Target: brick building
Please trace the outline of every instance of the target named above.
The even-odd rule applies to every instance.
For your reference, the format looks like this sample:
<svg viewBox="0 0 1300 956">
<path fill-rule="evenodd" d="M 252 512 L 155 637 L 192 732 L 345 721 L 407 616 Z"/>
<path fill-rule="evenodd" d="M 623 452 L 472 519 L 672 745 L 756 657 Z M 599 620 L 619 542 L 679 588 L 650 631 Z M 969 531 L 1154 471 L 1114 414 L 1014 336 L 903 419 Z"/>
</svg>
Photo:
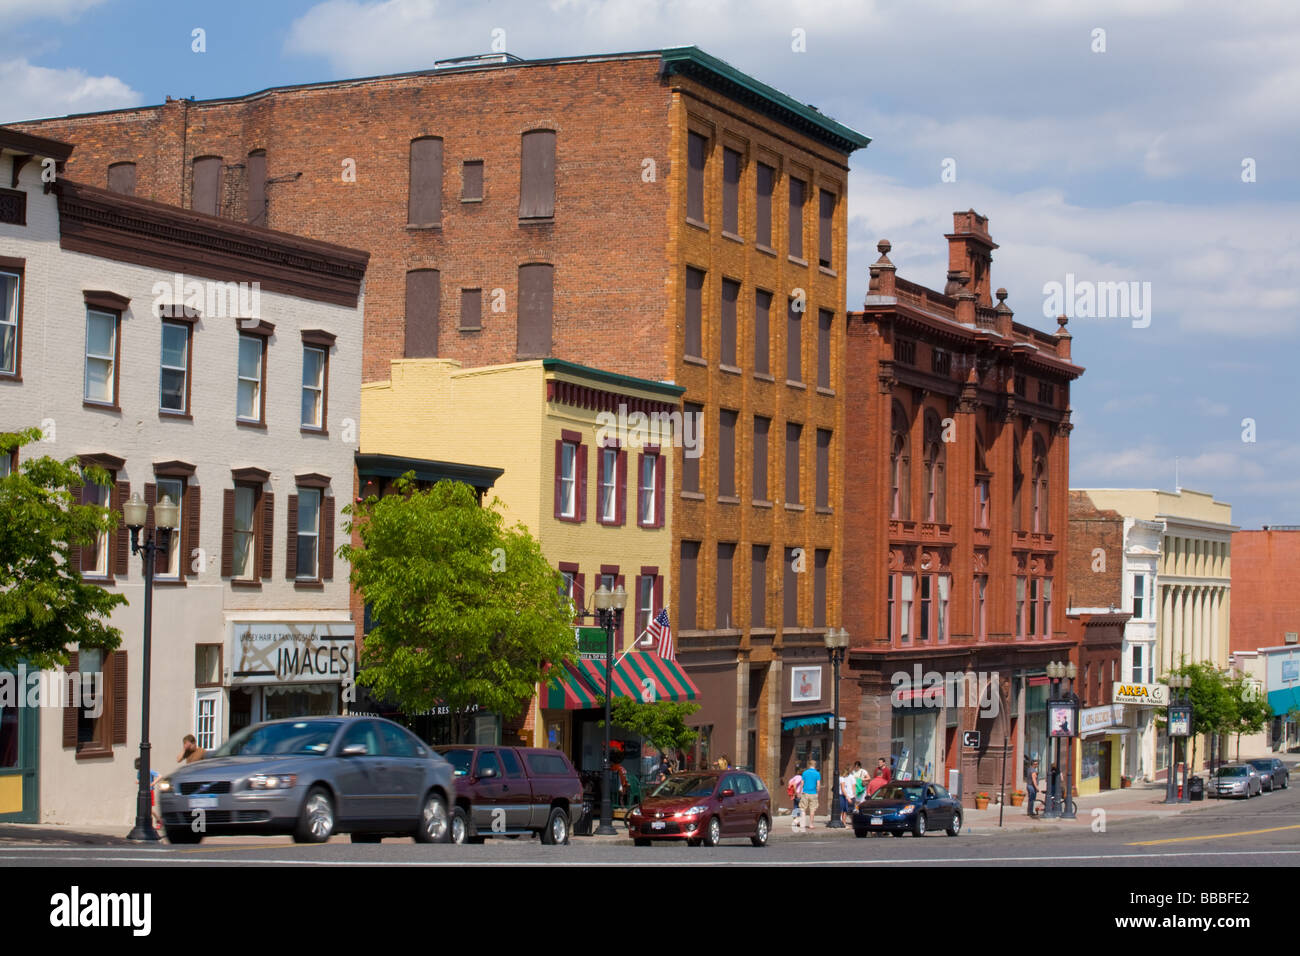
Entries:
<svg viewBox="0 0 1300 956">
<path fill-rule="evenodd" d="M 1294 584 L 1300 571 L 1300 526 L 1266 527 L 1261 530 L 1238 530 L 1231 535 L 1231 570 L 1230 651 L 1237 652 L 1297 643 L 1296 635 L 1300 632 L 1300 597 Z"/>
<path fill-rule="evenodd" d="M 954 213 L 947 286 L 942 294 L 896 276 L 887 241 L 880 241 L 863 312 L 850 312 L 847 320 L 843 619 L 850 636 L 847 748 L 866 759 L 890 753 L 900 772 L 946 781 L 946 771 L 962 769 L 964 791 L 997 785 L 1006 737 L 1011 780 L 1019 779 L 1022 758 L 1045 731 L 1046 664 L 1067 659 L 1072 643 L 1064 611 L 1071 384 L 1084 370 L 1071 362 L 1071 337 L 1064 325 L 1049 334 L 1015 322 L 1002 288 L 994 306 L 989 271 L 994 244 L 985 217 L 969 211 Z M 981 730 L 979 748 L 960 747 L 964 730 Z"/>
<path fill-rule="evenodd" d="M 838 621 L 843 486 L 836 435 L 842 425 L 845 287 L 848 157 L 869 139 L 691 46 L 657 51 L 532 61 L 505 55 L 450 61 L 417 73 L 285 87 L 205 102 L 169 100 L 160 106 L 38 121 L 23 128 L 77 140 L 69 173 L 91 183 L 369 250 L 363 381 L 386 380 L 393 359 L 440 357 L 474 368 L 548 356 L 685 388 L 684 407 L 704 423 L 704 455 L 679 458 L 668 500 L 674 555 L 665 589 L 680 656 L 703 693 L 704 760 L 710 751 L 753 766 L 773 785 L 794 751 L 796 725 L 824 720 L 831 707 L 820 636 Z M 786 657 L 807 667 L 795 694 Z"/>
</svg>

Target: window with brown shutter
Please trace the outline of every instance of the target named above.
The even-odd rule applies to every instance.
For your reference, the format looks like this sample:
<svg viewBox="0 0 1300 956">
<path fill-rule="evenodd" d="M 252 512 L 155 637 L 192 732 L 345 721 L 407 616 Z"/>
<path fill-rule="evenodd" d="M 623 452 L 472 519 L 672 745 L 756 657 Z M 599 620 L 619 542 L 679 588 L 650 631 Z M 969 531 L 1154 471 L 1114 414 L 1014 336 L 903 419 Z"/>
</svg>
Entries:
<svg viewBox="0 0 1300 956">
<path fill-rule="evenodd" d="M 406 358 L 436 357 L 438 353 L 440 293 L 440 274 L 439 270 L 419 269 L 406 272 L 405 302 L 406 306 L 404 354 Z"/>
<path fill-rule="evenodd" d="M 822 388 L 831 389 L 831 348 L 833 329 L 833 313 L 827 310 L 819 310 L 818 317 L 818 372 L 817 385 Z"/>
<path fill-rule="evenodd" d="M 255 150 L 248 155 L 246 168 L 247 176 L 247 206 L 246 210 L 248 223 L 259 226 L 268 226 L 266 185 L 267 177 L 267 158 L 265 150 Z"/>
<path fill-rule="evenodd" d="M 484 163 L 480 160 L 466 160 L 462 166 L 462 191 L 461 198 L 462 202 L 479 201 L 483 199 L 483 181 Z"/>
<path fill-rule="evenodd" d="M 107 186 L 109 191 L 125 195 L 135 195 L 137 169 L 135 162 L 120 162 L 112 164 L 108 167 Z"/>
<path fill-rule="evenodd" d="M 737 492 L 735 477 L 736 470 L 735 463 L 736 444 L 735 437 L 735 427 L 739 412 L 722 408 L 719 412 L 719 428 L 718 495 L 724 497 L 735 497 Z"/>
<path fill-rule="evenodd" d="M 792 176 L 788 178 L 789 188 L 788 245 L 788 255 L 797 259 L 803 259 L 803 218 L 805 199 L 805 182 Z"/>
<path fill-rule="evenodd" d="M 201 488 L 195 484 L 186 482 L 183 507 L 183 528 L 181 542 L 180 569 L 181 579 L 184 580 L 197 549 L 201 547 L 200 541 L 201 517 Z"/>
<path fill-rule="evenodd" d="M 704 191 L 704 179 L 708 140 L 705 136 L 694 132 L 688 132 L 687 204 L 686 209 L 687 219 L 702 225 L 705 223 Z"/>
<path fill-rule="evenodd" d="M 816 440 L 816 499 L 815 506 L 819 509 L 829 509 L 830 481 L 829 471 L 830 465 L 830 451 L 832 431 L 824 429 L 817 429 Z"/>
<path fill-rule="evenodd" d="M 683 540 L 680 549 L 681 558 L 680 565 L 680 593 L 678 601 L 678 625 L 681 630 L 694 630 L 697 626 L 697 566 L 700 547 L 700 542 Z"/>
<path fill-rule="evenodd" d="M 798 585 L 802 572 L 795 570 L 795 548 L 784 548 L 783 584 L 783 628 L 798 627 Z"/>
<path fill-rule="evenodd" d="M 293 580 L 297 578 L 298 570 L 298 510 L 299 495 L 288 495 L 287 504 L 286 568 L 285 575 L 288 580 Z"/>
<path fill-rule="evenodd" d="M 21 382 L 21 366 L 23 331 L 23 306 L 25 291 L 25 259 L 4 256 L 0 256 L 0 334 L 0 378 Z"/>
<path fill-rule="evenodd" d="M 520 266 L 518 270 L 518 303 L 517 360 L 523 360 L 550 357 L 552 348 L 553 336 L 553 322 L 554 270 L 551 264 L 534 263 Z"/>
<path fill-rule="evenodd" d="M 773 293 L 756 289 L 755 302 L 754 347 L 754 370 L 756 375 L 770 375 L 770 315 Z"/>
<path fill-rule="evenodd" d="M 813 626 L 818 628 L 827 626 L 827 572 L 830 550 L 818 549 L 815 551 L 814 572 L 814 613 Z"/>
<path fill-rule="evenodd" d="M 552 130 L 536 130 L 523 133 L 521 143 L 521 167 L 519 219 L 548 219 L 554 217 L 556 158 L 556 133 Z"/>
<path fill-rule="evenodd" d="M 266 581 L 273 577 L 273 561 L 274 493 L 267 491 L 262 491 L 260 498 L 260 521 L 257 531 L 257 535 L 261 550 L 261 578 Z"/>
<path fill-rule="evenodd" d="M 581 441 L 582 436 L 578 432 L 565 430 L 556 444 L 555 473 L 555 503 L 554 516 L 560 520 L 580 523 L 586 519 L 586 488 L 587 448 Z"/>
<path fill-rule="evenodd" d="M 111 695 L 113 716 L 112 731 L 112 744 L 126 744 L 128 740 L 128 666 L 127 652 L 119 650 L 111 653 L 112 677 Z"/>
<path fill-rule="evenodd" d="M 785 501 L 787 505 L 800 503 L 801 498 L 800 489 L 800 443 L 802 428 L 800 424 L 791 422 L 786 425 Z"/>
<path fill-rule="evenodd" d="M 756 415 L 754 419 L 753 432 L 752 500 L 763 502 L 768 501 L 768 447 L 771 418 Z"/>
<path fill-rule="evenodd" d="M 331 581 L 333 577 L 335 543 L 335 514 L 336 500 L 334 496 L 323 496 L 321 502 L 320 525 L 320 542 L 318 562 L 318 576 L 321 581 Z"/>
<path fill-rule="evenodd" d="M 760 248 L 769 249 L 772 245 L 772 199 L 775 176 L 775 169 L 762 163 L 758 163 L 756 179 L 756 211 L 755 220 L 756 226 L 755 235 L 756 243 Z"/>
<path fill-rule="evenodd" d="M 720 629 L 730 628 L 732 624 L 733 574 L 733 560 L 736 544 L 719 542 L 717 549 L 715 628 Z"/>
<path fill-rule="evenodd" d="M 721 284 L 721 340 L 720 363 L 725 366 L 736 367 L 738 363 L 737 354 L 737 304 L 740 291 L 740 282 L 724 278 Z"/>
<path fill-rule="evenodd" d="M 460 331 L 471 331 L 482 330 L 482 289 L 461 289 Z"/>
<path fill-rule="evenodd" d="M 113 573 L 117 576 L 126 576 L 129 572 L 130 551 L 129 546 L 129 530 L 125 524 L 123 506 L 130 497 L 130 483 L 118 481 L 114 486 L 113 508 L 119 515 L 117 529 L 110 536 L 113 559 Z"/>
<path fill-rule="evenodd" d="M 193 177 L 191 207 L 194 211 L 211 215 L 219 215 L 219 202 L 220 180 L 223 162 L 221 157 L 212 156 L 194 158 L 192 165 Z"/>
<path fill-rule="evenodd" d="M 66 748 L 75 748 L 77 744 L 79 712 L 81 709 L 73 701 L 65 701 L 65 705 L 62 709 L 62 734 L 61 747 Z M 79 652 L 73 651 L 68 653 L 68 664 L 62 669 L 61 676 L 66 686 L 67 680 L 66 675 L 79 671 Z"/>
<path fill-rule="evenodd" d="M 685 305 L 684 354 L 689 357 L 703 358 L 702 339 L 702 301 L 705 272 L 687 266 L 686 272 Z"/>
<path fill-rule="evenodd" d="M 739 186 L 741 175 L 742 155 L 735 150 L 723 148 L 723 232 L 739 237 Z"/>
<path fill-rule="evenodd" d="M 656 483 L 655 488 L 655 520 L 653 526 L 661 528 L 665 526 L 666 475 L 666 458 L 664 454 L 656 453 L 655 460 Z"/>
<path fill-rule="evenodd" d="M 832 236 L 833 232 L 832 227 L 836 195 L 825 190 L 819 190 L 819 265 L 828 269 L 832 268 L 833 258 Z"/>
<path fill-rule="evenodd" d="M 63 707 L 61 745 L 75 750 L 76 760 L 113 757 L 113 746 L 127 743 L 128 721 L 128 657 L 125 651 L 107 652 L 97 649 L 81 649 L 69 653 L 69 662 L 63 671 L 62 684 L 78 694 Z M 67 675 L 73 673 L 80 675 L 70 682 Z M 98 717 L 93 714 L 97 703 L 100 711 Z"/>
<path fill-rule="evenodd" d="M 700 430 L 700 423 L 703 409 L 702 405 L 686 402 L 683 407 L 683 422 L 689 421 L 696 424 L 691 425 L 695 435 L 697 443 L 695 449 L 687 449 L 683 442 L 681 461 L 682 489 L 685 492 L 699 493 L 700 489 L 700 458 L 699 453 L 702 449 Z M 693 451 L 697 453 L 693 457 L 688 451 Z"/>
<path fill-rule="evenodd" d="M 443 140 L 437 137 L 422 137 L 410 141 L 409 157 L 408 225 L 414 227 L 433 227 L 441 225 L 443 165 Z"/>
<path fill-rule="evenodd" d="M 801 323 L 802 313 L 796 309 L 797 301 L 793 298 L 788 301 L 787 320 L 787 368 L 786 377 L 789 382 L 802 383 L 802 350 Z"/>
<path fill-rule="evenodd" d="M 767 588 L 767 561 L 769 545 L 754 545 L 752 549 L 751 572 L 751 616 L 750 623 L 752 627 L 766 627 Z"/>
</svg>

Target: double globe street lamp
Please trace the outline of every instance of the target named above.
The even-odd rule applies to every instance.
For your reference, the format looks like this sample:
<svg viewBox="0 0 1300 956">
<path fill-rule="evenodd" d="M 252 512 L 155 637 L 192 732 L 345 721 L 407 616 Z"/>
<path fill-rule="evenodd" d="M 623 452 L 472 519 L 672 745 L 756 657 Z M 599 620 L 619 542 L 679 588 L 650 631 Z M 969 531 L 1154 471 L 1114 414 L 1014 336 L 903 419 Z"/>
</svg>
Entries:
<svg viewBox="0 0 1300 956">
<path fill-rule="evenodd" d="M 1190 801 L 1188 776 L 1189 768 L 1184 767 L 1182 794 L 1180 798 L 1177 789 L 1177 739 L 1183 739 L 1184 760 L 1186 756 L 1186 736 L 1190 735 L 1191 711 L 1188 694 L 1192 681 L 1190 676 L 1174 674 L 1168 677 L 1166 682 L 1169 688 L 1169 702 L 1167 706 L 1166 734 L 1169 741 L 1170 761 L 1167 783 L 1166 804 Z M 1183 694 L 1180 700 L 1180 690 Z"/>
<path fill-rule="evenodd" d="M 170 554 L 171 534 L 177 530 L 179 521 L 179 505 L 166 496 L 154 508 L 155 528 L 153 532 L 145 530 L 141 544 L 141 533 L 147 524 L 148 506 L 136 491 L 123 506 L 124 523 L 129 527 L 132 553 L 142 555 L 144 567 L 142 718 L 136 822 L 126 839 L 133 841 L 158 842 L 160 838 L 153 826 L 150 795 L 150 698 L 152 599 L 154 573 L 158 554 Z"/>
<path fill-rule="evenodd" d="M 1049 703 L 1049 747 L 1055 742 L 1055 757 L 1052 763 L 1052 773 L 1049 779 L 1049 800 L 1043 817 L 1069 819 L 1076 818 L 1072 798 L 1072 739 L 1077 731 L 1077 699 L 1072 691 L 1078 668 L 1072 661 L 1064 662 L 1052 661 L 1047 665 L 1046 672 L 1051 682 L 1051 699 Z M 1063 695 L 1060 690 L 1061 684 L 1067 678 L 1070 682 L 1070 690 Z M 1059 728 L 1056 722 L 1064 714 L 1064 724 Z M 1063 768 L 1062 753 L 1063 746 L 1065 759 Z"/>
<path fill-rule="evenodd" d="M 627 603 L 627 593 L 622 585 L 617 585 L 612 591 L 602 584 L 594 594 L 597 621 L 606 632 L 604 750 L 600 823 L 596 831 L 596 835 L 616 835 L 612 820 L 611 704 L 614 631 Z"/>
<path fill-rule="evenodd" d="M 835 797 L 830 802 L 830 816 L 827 824 L 828 828 L 844 828 L 840 813 L 836 809 L 836 805 L 842 797 L 839 791 L 840 771 L 840 668 L 849 644 L 849 633 L 844 628 L 829 628 L 824 636 L 824 642 L 833 670 L 834 696 L 833 731 L 833 748 L 834 756 L 832 781 L 835 788 Z"/>
</svg>

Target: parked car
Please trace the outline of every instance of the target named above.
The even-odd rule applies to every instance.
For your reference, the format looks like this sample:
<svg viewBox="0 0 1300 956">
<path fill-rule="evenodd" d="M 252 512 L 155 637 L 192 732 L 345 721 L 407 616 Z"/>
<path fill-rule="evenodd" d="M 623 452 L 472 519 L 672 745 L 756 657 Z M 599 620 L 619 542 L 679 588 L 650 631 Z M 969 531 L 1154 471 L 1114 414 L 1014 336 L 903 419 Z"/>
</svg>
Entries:
<svg viewBox="0 0 1300 956">
<path fill-rule="evenodd" d="M 1255 768 L 1260 775 L 1263 789 L 1270 792 L 1275 789 L 1287 789 L 1289 785 L 1289 772 L 1285 765 L 1278 758 L 1260 758 L 1246 761 Z"/>
<path fill-rule="evenodd" d="M 766 845 L 771 829 L 771 798 L 762 781 L 752 772 L 730 770 L 674 774 L 656 787 L 639 804 L 631 809 L 627 819 L 634 845 L 644 847 L 657 840 L 683 840 L 690 846 L 706 845 L 715 847 L 724 838 L 748 837 L 753 845 L 759 847 Z"/>
<path fill-rule="evenodd" d="M 1247 763 L 1221 766 L 1214 771 L 1209 780 L 1208 791 L 1218 797 L 1230 796 L 1248 798 L 1262 794 L 1262 784 L 1260 774 L 1253 765 Z"/>
<path fill-rule="evenodd" d="M 413 836 L 417 842 L 447 842 L 450 837 L 450 807 L 456 793 L 451 766 L 407 730 L 387 720 L 358 717 L 308 717 L 264 722 L 243 729 L 203 759 L 179 768 L 156 783 L 159 807 L 170 843 L 198 844 L 205 835 L 252 834 L 291 834 L 296 842 L 322 843 L 336 832 L 351 832 L 354 842 L 374 842 L 388 835 Z"/>
<path fill-rule="evenodd" d="M 550 749 L 489 746 L 443 746 L 435 750 L 453 766 L 457 783 L 457 794 L 452 813 L 452 843 L 481 843 L 488 837 L 504 836 L 509 837 L 538 833 L 545 845 L 569 844 L 572 829 L 589 809 L 584 805 L 582 784 L 577 771 L 563 753 Z"/>
<path fill-rule="evenodd" d="M 888 832 L 898 837 L 909 831 L 919 838 L 933 829 L 943 829 L 950 837 L 959 835 L 962 823 L 962 807 L 959 799 L 950 795 L 942 786 L 930 782 L 905 780 L 892 782 L 880 788 L 870 797 L 860 803 L 852 818 L 855 837 L 864 838 L 870 833 Z"/>
</svg>

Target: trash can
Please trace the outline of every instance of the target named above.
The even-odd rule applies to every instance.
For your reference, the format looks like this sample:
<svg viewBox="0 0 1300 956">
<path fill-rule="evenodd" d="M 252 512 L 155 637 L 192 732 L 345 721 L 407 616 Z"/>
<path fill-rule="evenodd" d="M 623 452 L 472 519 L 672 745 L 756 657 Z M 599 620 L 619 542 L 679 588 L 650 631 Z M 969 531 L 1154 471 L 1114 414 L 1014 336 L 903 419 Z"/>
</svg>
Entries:
<svg viewBox="0 0 1300 956">
<path fill-rule="evenodd" d="M 1204 799 L 1204 780 L 1199 776 L 1193 776 L 1190 781 L 1189 786 L 1189 797 L 1190 801 L 1199 801 Z"/>
</svg>

